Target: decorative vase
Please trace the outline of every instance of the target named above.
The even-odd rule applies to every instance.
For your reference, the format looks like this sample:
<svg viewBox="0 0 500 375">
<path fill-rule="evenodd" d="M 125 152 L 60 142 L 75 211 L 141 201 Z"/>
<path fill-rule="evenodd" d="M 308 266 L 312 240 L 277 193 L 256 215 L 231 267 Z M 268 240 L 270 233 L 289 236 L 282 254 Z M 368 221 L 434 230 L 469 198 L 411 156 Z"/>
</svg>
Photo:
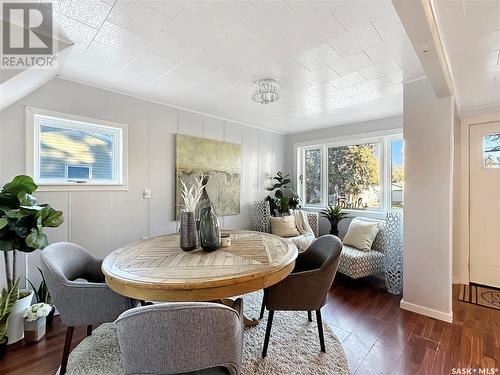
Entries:
<svg viewBox="0 0 500 375">
<path fill-rule="evenodd" d="M 195 212 L 190 212 L 182 211 L 181 214 L 180 239 L 180 245 L 181 249 L 185 251 L 189 251 L 193 250 L 197 247 L 198 241 L 198 233 L 196 225 L 195 216 Z"/>
<path fill-rule="evenodd" d="M 23 339 L 24 335 L 24 324 L 23 326 L 24 317 L 23 316 L 25 312 L 31 305 L 32 298 L 34 293 L 31 291 L 23 289 L 19 289 L 19 293 L 30 293 L 22 298 L 17 300 L 14 304 L 12 312 L 7 320 L 7 330 L 6 335 L 8 338 L 7 344 L 9 345 L 19 341 Z"/>
<path fill-rule="evenodd" d="M 34 321 L 24 320 L 24 341 L 27 343 L 35 343 L 41 340 L 45 336 L 46 330 L 46 317 L 42 317 Z"/>
<path fill-rule="evenodd" d="M 403 216 L 402 212 L 393 211 L 386 214 L 386 227 L 387 239 L 384 261 L 386 286 L 389 293 L 397 295 L 401 295 L 403 290 Z"/>
<path fill-rule="evenodd" d="M 216 250 L 220 247 L 221 243 L 221 236 L 219 226 L 219 222 L 217 216 L 213 213 L 211 208 L 208 208 L 205 214 L 202 218 L 200 224 L 201 242 L 201 246 L 204 251 L 212 251 Z"/>
<path fill-rule="evenodd" d="M 46 318 L 46 324 L 47 326 L 51 326 L 52 324 L 55 311 L 55 306 L 51 306 L 51 309 L 49 313 Z"/>
<path fill-rule="evenodd" d="M 203 177 L 202 184 L 204 185 L 200 199 L 197 204 L 195 212 L 196 214 L 195 218 L 196 220 L 196 225 L 199 232 L 200 229 L 200 223 L 208 208 L 213 208 L 212 203 L 206 189 L 206 186 L 208 182 L 210 176 L 207 175 Z"/>
</svg>

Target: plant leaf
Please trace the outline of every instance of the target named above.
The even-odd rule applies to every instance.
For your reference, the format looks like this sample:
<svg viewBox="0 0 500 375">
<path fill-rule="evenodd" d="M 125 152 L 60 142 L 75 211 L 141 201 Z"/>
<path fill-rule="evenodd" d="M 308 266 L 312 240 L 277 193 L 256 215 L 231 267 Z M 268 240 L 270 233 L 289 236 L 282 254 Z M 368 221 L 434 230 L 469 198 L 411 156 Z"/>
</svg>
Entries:
<svg viewBox="0 0 500 375">
<path fill-rule="evenodd" d="M 45 227 L 57 227 L 61 225 L 64 221 L 63 212 L 61 211 L 57 211 L 51 208 L 50 207 L 48 215 L 43 219 L 42 224 Z"/>
<path fill-rule="evenodd" d="M 0 229 L 1 229 L 7 226 L 8 224 L 8 220 L 2 217 L 1 219 L 0 217 Z"/>
<path fill-rule="evenodd" d="M 16 195 L 20 192 L 24 192 L 28 194 L 32 194 L 38 187 L 30 176 L 22 175 L 17 175 L 12 181 L 8 183 L 3 186 L 3 191 Z"/>
<path fill-rule="evenodd" d="M 25 241 L 26 245 L 34 250 L 37 249 L 42 249 L 48 245 L 48 241 L 47 237 L 42 231 L 37 228 L 33 228 L 30 234 L 27 236 Z"/>
</svg>

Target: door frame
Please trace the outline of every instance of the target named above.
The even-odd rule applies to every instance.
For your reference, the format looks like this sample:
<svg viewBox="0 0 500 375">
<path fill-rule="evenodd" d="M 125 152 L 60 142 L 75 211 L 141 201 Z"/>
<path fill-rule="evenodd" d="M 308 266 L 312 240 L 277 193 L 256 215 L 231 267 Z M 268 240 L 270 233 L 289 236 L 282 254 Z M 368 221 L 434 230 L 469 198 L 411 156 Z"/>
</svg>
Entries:
<svg viewBox="0 0 500 375">
<path fill-rule="evenodd" d="M 500 113 L 496 114 L 465 118 L 461 120 L 460 129 L 460 184 L 459 188 L 460 208 L 456 211 L 459 213 L 460 233 L 458 240 L 459 251 L 455 253 L 458 257 L 457 261 L 458 265 L 458 269 L 457 282 L 463 284 L 469 284 L 470 280 L 470 183 L 469 156 L 470 126 L 479 125 L 496 122 L 500 122 Z"/>
</svg>

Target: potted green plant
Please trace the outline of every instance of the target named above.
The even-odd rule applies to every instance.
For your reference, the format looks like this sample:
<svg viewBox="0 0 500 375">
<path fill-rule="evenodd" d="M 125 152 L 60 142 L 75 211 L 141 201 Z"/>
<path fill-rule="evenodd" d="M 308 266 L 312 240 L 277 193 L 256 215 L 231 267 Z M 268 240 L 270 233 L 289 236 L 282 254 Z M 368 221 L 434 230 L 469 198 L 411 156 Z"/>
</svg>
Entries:
<svg viewBox="0 0 500 375">
<path fill-rule="evenodd" d="M 17 282 L 16 266 L 17 252 L 29 253 L 38 249 L 42 249 L 49 243 L 43 228 L 50 227 L 58 227 L 63 221 L 63 213 L 54 209 L 47 204 L 38 204 L 36 199 L 32 194 L 38 187 L 30 176 L 19 175 L 3 186 L 0 192 L 0 249 L 4 254 L 5 272 L 8 289 L 13 287 Z M 31 304 L 33 292 L 28 290 L 18 290 L 17 299 L 7 320 L 7 329 L 8 345 L 22 339 L 24 334 L 23 323 L 23 313 Z"/>
<path fill-rule="evenodd" d="M 321 216 L 327 218 L 330 223 L 331 228 L 330 229 L 330 234 L 338 236 L 338 223 L 344 218 L 348 216 L 348 214 L 342 211 L 342 207 L 339 205 L 330 205 L 330 204 L 320 212 Z"/>
<path fill-rule="evenodd" d="M 0 297 L 0 360 L 5 355 L 7 343 L 7 321 L 9 317 L 13 310 L 14 305 L 18 298 L 18 286 L 19 280 L 14 285 L 7 288 L 3 288 Z"/>
<path fill-rule="evenodd" d="M 50 326 L 52 322 L 55 310 L 55 308 L 53 305 L 52 299 L 50 294 L 43 274 L 40 268 L 38 266 L 37 268 L 40 274 L 42 280 L 37 289 L 34 285 L 28 278 L 27 281 L 31 286 L 34 292 L 34 296 L 37 303 L 43 303 L 47 304 L 51 307 L 49 313 L 46 318 L 46 323 Z"/>
<path fill-rule="evenodd" d="M 269 192 L 274 192 L 274 197 L 270 196 L 266 197 L 266 201 L 268 201 L 270 205 L 270 211 L 273 216 L 280 215 L 288 213 L 291 209 L 295 209 L 300 207 L 300 200 L 298 196 L 290 186 L 291 180 L 289 174 L 285 175 L 279 171 L 273 178 L 274 182 L 272 186 L 266 188 Z"/>
</svg>

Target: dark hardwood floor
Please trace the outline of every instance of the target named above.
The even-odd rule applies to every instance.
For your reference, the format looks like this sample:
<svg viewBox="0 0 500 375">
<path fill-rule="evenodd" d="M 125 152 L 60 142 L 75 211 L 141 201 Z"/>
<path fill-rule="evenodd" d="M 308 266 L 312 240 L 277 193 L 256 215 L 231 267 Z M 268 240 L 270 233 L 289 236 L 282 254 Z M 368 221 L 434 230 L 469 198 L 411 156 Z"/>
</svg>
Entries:
<svg viewBox="0 0 500 375">
<path fill-rule="evenodd" d="M 342 343 L 347 356 L 351 373 L 359 375 L 374 374 L 452 374 L 452 368 L 500 368 L 500 311 L 453 300 L 454 316 L 454 323 L 450 324 L 399 309 L 400 297 L 390 295 L 385 290 L 381 281 L 376 278 L 354 281 L 338 276 L 330 293 L 327 304 L 323 309 L 323 320 L 331 326 Z M 9 348 L 6 355 L 0 362 L 0 375 L 23 375 L 54 374 L 59 364 L 65 337 L 65 327 L 57 316 L 45 338 L 38 344 L 26 346 L 15 344 Z M 87 335 L 85 326 L 75 329 L 74 346 Z M 459 290 L 454 289 L 455 295 Z"/>
</svg>

